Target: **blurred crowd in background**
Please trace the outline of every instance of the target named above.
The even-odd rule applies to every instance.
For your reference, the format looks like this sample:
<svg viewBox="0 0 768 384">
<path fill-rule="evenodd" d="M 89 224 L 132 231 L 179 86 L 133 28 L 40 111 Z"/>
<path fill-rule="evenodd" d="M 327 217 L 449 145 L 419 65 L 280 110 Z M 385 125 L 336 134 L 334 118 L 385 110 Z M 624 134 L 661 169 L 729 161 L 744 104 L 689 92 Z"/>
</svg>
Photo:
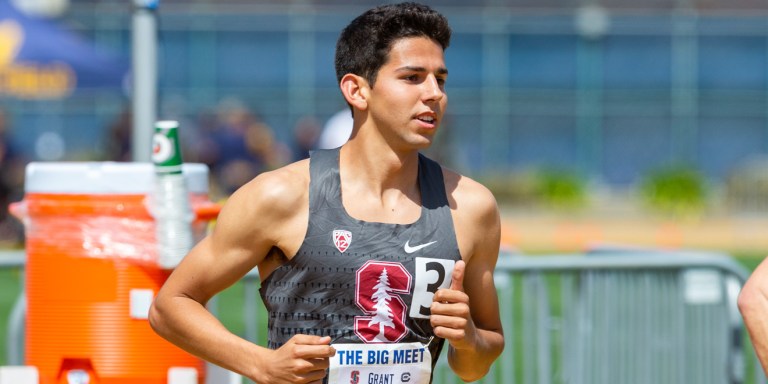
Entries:
<svg viewBox="0 0 768 384">
<path fill-rule="evenodd" d="M 352 112 L 346 106 L 324 121 L 314 116 L 299 117 L 290 129 L 288 140 L 279 140 L 274 128 L 263 119 L 257 109 L 234 97 L 221 99 L 219 104 L 189 117 L 177 112 L 172 101 L 163 112 L 164 118 L 176 119 L 180 124 L 179 132 L 182 148 L 182 157 L 185 162 L 202 163 L 208 165 L 211 175 L 210 192 L 214 200 L 225 199 L 240 187 L 259 174 L 308 157 L 311 150 L 336 148 L 346 142 L 352 131 Z M 131 136 L 132 126 L 130 109 L 125 109 L 103 130 L 107 136 L 104 142 L 104 154 L 97 160 L 106 161 L 131 161 Z M 441 159 L 450 164 L 446 146 L 450 133 L 442 130 L 433 147 L 426 151 L 431 157 Z"/>
<path fill-rule="evenodd" d="M 185 162 L 203 163 L 209 166 L 212 177 L 212 194 L 219 198 L 227 196 L 261 172 L 279 167 L 293 161 L 302 159 L 308 156 L 308 151 L 314 149 L 322 127 L 320 122 L 310 117 L 300 120 L 294 128 L 291 142 L 283 142 L 276 140 L 273 129 L 252 109 L 238 99 L 225 99 L 217 107 L 202 112 L 193 119 L 178 117 L 180 125 L 179 132 L 182 148 L 182 157 Z M 103 161 L 131 161 L 131 140 L 132 124 L 130 110 L 126 109 L 113 121 L 105 131 L 107 137 Z"/>
<path fill-rule="evenodd" d="M 300 117 L 293 127 L 289 142 L 277 140 L 273 127 L 265 122 L 255 110 L 237 98 L 225 98 L 217 106 L 201 111 L 193 119 L 175 115 L 171 109 L 167 110 L 168 115 L 179 119 L 183 161 L 207 164 L 210 172 L 210 196 L 215 201 L 225 199 L 237 189 L 259 174 L 308 157 L 311 150 L 322 148 L 334 148 L 344 144 L 352 130 L 351 110 L 343 108 L 325 122 L 313 116 Z M 23 225 L 8 212 L 9 204 L 24 199 L 24 174 L 26 165 L 31 161 L 18 148 L 9 132 L 13 121 L 8 112 L 0 109 L 0 246 L 17 246 L 23 243 Z M 122 110 L 103 130 L 104 137 L 96 140 L 102 143 L 103 151 L 86 160 L 125 162 L 132 161 L 132 116 L 130 108 Z M 437 140 L 435 147 L 429 150 L 431 156 L 445 157 L 443 140 Z"/>
<path fill-rule="evenodd" d="M 263 121 L 257 113 L 237 99 L 225 99 L 218 107 L 200 113 L 196 120 L 181 120 L 180 137 L 182 144 L 182 157 L 185 162 L 205 163 L 210 168 L 211 196 L 214 200 L 226 198 L 238 188 L 260 173 L 277 168 L 290 162 L 307 158 L 310 150 L 315 149 L 322 130 L 322 122 L 312 117 L 301 118 L 294 128 L 291 142 L 282 142 L 275 139 L 273 129 Z M 24 168 L 29 161 L 18 149 L 9 132 L 13 120 L 7 111 L 0 109 L 0 245 L 18 245 L 23 241 L 21 223 L 8 212 L 8 204 L 23 199 L 24 191 Z M 103 153 L 89 160 L 124 162 L 131 161 L 131 147 L 132 117 L 129 109 L 125 109 L 103 130 L 105 137 L 100 141 L 104 143 Z"/>
<path fill-rule="evenodd" d="M 0 245 L 6 243 L 10 245 L 17 245 L 23 240 L 21 223 L 17 220 L 11 217 L 8 207 L 9 203 L 18 200 L 23 194 L 23 178 L 26 161 L 14 143 L 10 135 L 10 119 L 6 111 L 0 109 Z"/>
</svg>

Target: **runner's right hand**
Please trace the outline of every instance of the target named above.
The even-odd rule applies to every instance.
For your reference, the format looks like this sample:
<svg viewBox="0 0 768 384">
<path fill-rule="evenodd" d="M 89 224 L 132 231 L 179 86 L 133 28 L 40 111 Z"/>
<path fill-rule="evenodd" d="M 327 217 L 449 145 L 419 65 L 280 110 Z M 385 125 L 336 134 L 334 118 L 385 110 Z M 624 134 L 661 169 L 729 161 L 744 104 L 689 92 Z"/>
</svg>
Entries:
<svg viewBox="0 0 768 384">
<path fill-rule="evenodd" d="M 257 374 L 259 384 L 308 384 L 322 383 L 322 379 L 326 376 L 329 365 L 329 358 L 334 356 L 336 352 L 334 348 L 330 346 L 331 338 L 327 336 L 322 337 L 309 335 L 297 334 L 276 350 L 270 352 L 269 357 L 260 363 L 261 368 Z"/>
</svg>

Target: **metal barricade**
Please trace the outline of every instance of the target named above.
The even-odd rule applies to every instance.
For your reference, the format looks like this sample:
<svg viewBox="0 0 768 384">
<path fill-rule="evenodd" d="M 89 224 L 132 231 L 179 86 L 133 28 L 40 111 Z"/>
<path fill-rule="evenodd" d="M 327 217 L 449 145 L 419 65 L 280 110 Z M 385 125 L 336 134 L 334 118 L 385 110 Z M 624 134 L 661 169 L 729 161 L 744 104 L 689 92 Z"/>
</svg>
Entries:
<svg viewBox="0 0 768 384">
<path fill-rule="evenodd" d="M 724 255 L 699 253 L 614 250 L 592 254 L 537 257 L 504 256 L 499 259 L 496 275 L 507 347 L 493 369 L 497 377 L 483 382 L 538 384 L 563 383 L 585 384 L 618 383 L 765 383 L 765 378 L 750 347 L 743 345 L 748 339 L 736 306 L 738 292 L 749 273 L 732 259 Z"/>
<path fill-rule="evenodd" d="M 506 347 L 489 374 L 478 383 L 569 384 L 626 383 L 630 384 L 697 383 L 765 383 L 765 377 L 753 353 L 736 306 L 736 297 L 749 272 L 727 255 L 717 254 L 674 252 L 605 250 L 598 253 L 582 255 L 534 256 L 501 255 L 495 275 L 505 336 Z M 262 344 L 267 317 L 258 294 L 259 278 L 255 270 L 243 277 L 244 306 L 243 310 L 244 338 Z M 434 384 L 462 383 L 450 371 L 444 353 L 438 362 Z M 13 354 L 10 341 L 20 328 L 11 324 L 9 328 L 8 357 Z M 11 322 L 23 323 L 23 316 L 12 315 Z"/>
</svg>

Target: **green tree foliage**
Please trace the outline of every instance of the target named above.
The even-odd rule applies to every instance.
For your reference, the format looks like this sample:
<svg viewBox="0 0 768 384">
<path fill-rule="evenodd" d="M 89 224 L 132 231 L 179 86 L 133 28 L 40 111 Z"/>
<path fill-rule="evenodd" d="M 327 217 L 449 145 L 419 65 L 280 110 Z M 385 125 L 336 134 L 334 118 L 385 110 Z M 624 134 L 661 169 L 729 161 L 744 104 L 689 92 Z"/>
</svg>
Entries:
<svg viewBox="0 0 768 384">
<path fill-rule="evenodd" d="M 706 190 L 704 177 L 694 169 L 684 166 L 671 166 L 651 171 L 643 180 L 640 189 L 643 200 L 650 208 L 660 213 L 676 217 L 688 217 L 700 214 L 706 206 Z"/>
<path fill-rule="evenodd" d="M 536 193 L 541 203 L 546 206 L 556 209 L 574 210 L 585 207 L 587 200 L 587 193 L 584 179 L 577 174 L 569 171 L 556 169 L 545 169 L 537 172 L 536 183 Z"/>
</svg>

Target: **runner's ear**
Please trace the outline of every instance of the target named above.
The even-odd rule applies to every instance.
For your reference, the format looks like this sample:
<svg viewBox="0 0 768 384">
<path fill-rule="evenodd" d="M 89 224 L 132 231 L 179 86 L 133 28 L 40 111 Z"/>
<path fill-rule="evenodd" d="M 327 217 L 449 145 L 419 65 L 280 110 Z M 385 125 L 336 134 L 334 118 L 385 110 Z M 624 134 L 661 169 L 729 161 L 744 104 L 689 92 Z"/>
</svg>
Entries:
<svg viewBox="0 0 768 384">
<path fill-rule="evenodd" d="M 367 100 L 369 93 L 369 89 L 368 82 L 362 77 L 352 74 L 347 74 L 340 80 L 340 88 L 347 102 L 354 108 L 360 110 L 367 110 Z"/>
</svg>

